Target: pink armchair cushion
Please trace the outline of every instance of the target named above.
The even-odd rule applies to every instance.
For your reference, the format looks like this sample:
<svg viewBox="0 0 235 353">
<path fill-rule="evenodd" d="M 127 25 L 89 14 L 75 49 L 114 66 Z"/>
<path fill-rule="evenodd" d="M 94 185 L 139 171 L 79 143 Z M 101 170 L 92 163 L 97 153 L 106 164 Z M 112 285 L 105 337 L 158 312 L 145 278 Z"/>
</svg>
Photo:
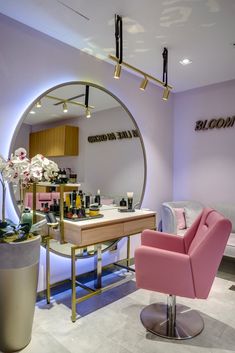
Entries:
<svg viewBox="0 0 235 353">
<path fill-rule="evenodd" d="M 195 293 L 198 298 L 207 298 L 215 277 L 225 249 L 232 227 L 231 222 L 215 211 L 209 208 L 204 210 L 204 213 L 196 235 L 190 245 L 188 252 L 191 259 L 192 271 L 193 271 L 194 281 L 197 285 L 195 287 Z"/>
<path fill-rule="evenodd" d="M 142 233 L 141 246 L 135 251 L 136 281 L 138 287 L 163 293 L 193 298 L 195 297 L 203 299 L 207 298 L 223 255 L 226 244 L 232 228 L 231 222 L 216 211 L 208 208 L 205 208 L 185 234 L 181 244 L 179 237 L 165 233 L 161 233 L 147 230 Z"/>
<path fill-rule="evenodd" d="M 177 235 L 160 232 L 151 230 L 146 230 L 142 232 L 141 237 L 141 244 L 144 245 L 153 247 L 161 249 L 166 249 L 169 251 L 173 251 L 181 253 L 185 253 L 184 241 L 182 237 Z"/>
<path fill-rule="evenodd" d="M 162 293 L 183 296 L 193 298 L 195 297 L 193 280 L 191 273 L 191 267 L 190 260 L 188 255 L 166 250 L 154 248 L 146 246 L 142 246 L 135 250 L 135 259 L 136 281 L 137 287 L 153 291 L 157 291 Z"/>
<path fill-rule="evenodd" d="M 186 227 L 185 215 L 185 211 L 184 208 L 173 208 L 173 209 L 175 213 L 177 224 L 177 229 L 180 230 L 185 229 Z"/>
</svg>

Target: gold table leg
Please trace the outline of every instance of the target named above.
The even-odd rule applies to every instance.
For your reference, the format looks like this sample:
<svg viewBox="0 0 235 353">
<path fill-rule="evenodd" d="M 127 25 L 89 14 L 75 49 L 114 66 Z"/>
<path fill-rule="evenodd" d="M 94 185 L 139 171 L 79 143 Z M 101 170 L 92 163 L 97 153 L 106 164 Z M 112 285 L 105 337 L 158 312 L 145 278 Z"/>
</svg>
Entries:
<svg viewBox="0 0 235 353">
<path fill-rule="evenodd" d="M 130 236 L 127 236 L 127 257 L 126 261 L 127 263 L 127 267 L 130 267 L 130 247 L 131 249 L 130 242 Z"/>
<path fill-rule="evenodd" d="M 72 247 L 71 250 L 71 272 L 72 290 L 72 294 L 71 303 L 72 313 L 71 318 L 72 322 L 75 322 L 76 320 L 76 266 L 75 247 Z"/>
<path fill-rule="evenodd" d="M 97 244 L 95 247 L 95 249 L 97 254 L 95 258 L 96 271 L 96 275 L 95 288 L 100 289 L 102 286 L 102 246 L 101 244 Z"/>
<path fill-rule="evenodd" d="M 46 292 L 47 304 L 50 304 L 50 295 L 51 297 L 50 288 L 50 236 L 47 236 L 46 239 Z"/>
</svg>

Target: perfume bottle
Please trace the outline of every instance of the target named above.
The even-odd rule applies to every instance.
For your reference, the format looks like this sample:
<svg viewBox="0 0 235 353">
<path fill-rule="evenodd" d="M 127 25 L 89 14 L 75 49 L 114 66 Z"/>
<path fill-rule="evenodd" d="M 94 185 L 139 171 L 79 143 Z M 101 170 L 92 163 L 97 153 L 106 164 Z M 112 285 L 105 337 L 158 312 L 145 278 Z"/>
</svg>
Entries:
<svg viewBox="0 0 235 353">
<path fill-rule="evenodd" d="M 120 207 L 126 207 L 127 205 L 127 203 L 125 199 L 123 197 L 120 202 Z"/>
</svg>

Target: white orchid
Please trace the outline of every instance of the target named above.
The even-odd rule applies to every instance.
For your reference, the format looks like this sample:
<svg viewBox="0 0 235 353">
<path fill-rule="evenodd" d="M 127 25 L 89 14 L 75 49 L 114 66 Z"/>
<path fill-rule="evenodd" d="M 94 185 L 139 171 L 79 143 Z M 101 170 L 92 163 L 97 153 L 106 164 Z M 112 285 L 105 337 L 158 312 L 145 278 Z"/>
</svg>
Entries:
<svg viewBox="0 0 235 353">
<path fill-rule="evenodd" d="M 1 159 L 1 163 L 0 161 L 1 166 L 0 169 L 2 176 L 3 181 L 6 182 L 12 182 L 16 184 L 21 180 L 23 179 L 24 173 L 25 171 L 29 169 L 29 165 L 30 163 L 28 159 L 26 156 L 27 153 L 25 149 L 21 148 L 17 150 L 16 150 L 14 154 L 11 154 L 11 157 L 6 161 L 2 156 Z"/>
<path fill-rule="evenodd" d="M 32 171 L 31 175 L 34 180 L 35 176 L 37 180 L 39 178 L 35 175 L 39 172 L 39 168 L 41 171 L 41 175 L 39 180 L 43 179 L 42 178 L 49 181 L 54 178 L 59 170 L 58 165 L 54 162 L 48 159 L 42 155 L 40 154 L 38 154 L 32 158 L 31 161 L 31 171 Z"/>
<path fill-rule="evenodd" d="M 5 212 L 4 208 L 6 187 L 5 183 L 10 182 L 16 184 L 20 184 L 24 187 L 28 186 L 30 182 L 37 182 L 43 180 L 51 181 L 57 176 L 59 169 L 57 164 L 40 154 L 38 154 L 30 160 L 27 157 L 27 151 L 23 148 L 18 148 L 10 157 L 7 161 L 0 154 L 0 171 L 1 177 L 0 181 L 2 185 L 3 194 L 2 219 L 3 221 L 5 218 Z"/>
</svg>

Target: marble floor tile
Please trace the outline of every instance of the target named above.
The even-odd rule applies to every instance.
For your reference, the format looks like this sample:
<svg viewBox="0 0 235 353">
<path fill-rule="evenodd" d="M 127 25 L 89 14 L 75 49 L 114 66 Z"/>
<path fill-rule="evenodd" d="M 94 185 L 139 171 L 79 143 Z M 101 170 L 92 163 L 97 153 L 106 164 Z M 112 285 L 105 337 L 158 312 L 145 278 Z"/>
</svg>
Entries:
<svg viewBox="0 0 235 353">
<path fill-rule="evenodd" d="M 94 297 L 77 305 L 78 319 L 75 323 L 71 323 L 71 290 L 53 296 L 50 306 L 43 300 L 36 305 L 32 339 L 29 345 L 20 352 L 27 353 L 135 353 L 227 353 L 235 352 L 235 291 L 228 290 L 234 283 L 235 268 L 225 273 L 221 270 L 214 282 L 208 300 L 203 300 L 183 298 L 177 298 L 178 302 L 199 311 L 205 322 L 205 328 L 201 334 L 191 340 L 177 341 L 164 339 L 147 332 L 140 321 L 140 312 L 147 305 L 157 302 L 166 302 L 166 295 L 137 288 L 134 280 Z M 121 272 L 118 277 L 124 277 Z"/>
</svg>

